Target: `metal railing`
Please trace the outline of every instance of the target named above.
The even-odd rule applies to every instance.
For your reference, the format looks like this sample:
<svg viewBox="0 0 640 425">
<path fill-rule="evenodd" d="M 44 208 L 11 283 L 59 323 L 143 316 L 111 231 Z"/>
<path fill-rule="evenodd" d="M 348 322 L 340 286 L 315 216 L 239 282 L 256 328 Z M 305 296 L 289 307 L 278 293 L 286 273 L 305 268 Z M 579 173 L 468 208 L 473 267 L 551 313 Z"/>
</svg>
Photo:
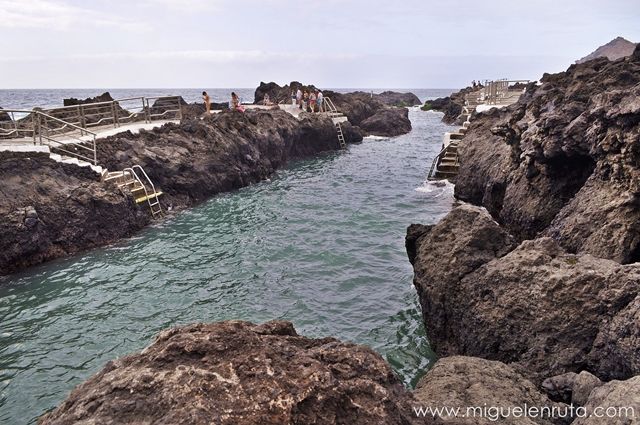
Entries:
<svg viewBox="0 0 640 425">
<path fill-rule="evenodd" d="M 47 114 L 39 110 L 26 111 L 22 110 L 8 110 L 2 109 L 0 114 L 5 113 L 13 119 L 9 121 L 0 121 L 0 140 L 5 139 L 22 141 L 29 140 L 34 144 L 47 145 L 54 149 L 53 153 L 61 152 L 68 156 L 92 163 L 97 166 L 96 139 L 97 134 L 78 125 Z M 16 114 L 25 114 L 23 118 L 14 119 Z"/>
<path fill-rule="evenodd" d="M 427 181 L 432 179 L 438 163 L 439 163 L 441 157 L 447 152 L 448 146 L 445 146 L 434 158 L 427 177 Z"/>
<path fill-rule="evenodd" d="M 323 97 L 323 107 L 324 111 L 320 111 L 332 114 L 334 114 L 339 113 L 335 105 L 332 100 L 328 97 Z"/>
<path fill-rule="evenodd" d="M 179 96 L 161 96 L 157 97 L 145 97 L 144 100 L 146 103 L 145 109 L 147 113 L 147 119 L 150 123 L 154 119 L 165 119 L 169 116 L 173 116 L 177 119 L 182 119 L 182 103 L 181 105 L 182 98 Z M 150 100 L 154 100 L 153 104 L 150 104 Z"/>
<path fill-rule="evenodd" d="M 501 79 L 503 80 L 485 81 L 481 96 L 485 103 L 490 104 L 497 104 L 516 96 L 519 97 L 520 93 L 519 90 L 512 90 L 511 87 L 515 84 L 528 84 L 530 80 L 513 80 Z"/>
<path fill-rule="evenodd" d="M 123 170 L 123 176 L 129 173 L 135 181 L 144 192 L 145 196 L 144 197 L 154 217 L 158 214 L 162 214 L 162 208 L 159 199 L 159 194 L 156 190 L 155 186 L 145 171 L 141 166 L 137 164 Z M 137 168 L 144 177 L 147 182 L 150 186 L 150 190 L 148 190 L 144 182 L 136 172 Z"/>
</svg>

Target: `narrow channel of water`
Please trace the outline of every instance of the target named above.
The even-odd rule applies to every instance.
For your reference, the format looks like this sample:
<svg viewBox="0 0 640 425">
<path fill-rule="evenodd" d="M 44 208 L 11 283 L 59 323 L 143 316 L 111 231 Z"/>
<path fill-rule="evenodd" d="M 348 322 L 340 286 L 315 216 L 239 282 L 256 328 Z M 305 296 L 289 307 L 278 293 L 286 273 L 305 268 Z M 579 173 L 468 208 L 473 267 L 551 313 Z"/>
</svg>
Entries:
<svg viewBox="0 0 640 425">
<path fill-rule="evenodd" d="M 145 347 L 161 329 L 180 324 L 238 319 L 260 322 L 275 319 L 291 320 L 300 334 L 314 337 L 331 336 L 373 347 L 387 359 L 407 385 L 413 385 L 434 359 L 424 331 L 404 245 L 405 228 L 413 222 L 434 223 L 449 211 L 453 199 L 450 187 L 420 190 L 429 164 L 440 148 L 442 135 L 449 128 L 440 122 L 441 115 L 412 109 L 410 115 L 415 131 L 397 138 L 368 139 L 346 151 L 293 163 L 268 181 L 217 197 L 158 226 L 145 229 L 134 238 L 72 258 L 52 262 L 0 280 L 0 424 L 21 424 L 31 422 L 64 399 L 72 388 L 100 369 L 108 360 Z"/>
</svg>

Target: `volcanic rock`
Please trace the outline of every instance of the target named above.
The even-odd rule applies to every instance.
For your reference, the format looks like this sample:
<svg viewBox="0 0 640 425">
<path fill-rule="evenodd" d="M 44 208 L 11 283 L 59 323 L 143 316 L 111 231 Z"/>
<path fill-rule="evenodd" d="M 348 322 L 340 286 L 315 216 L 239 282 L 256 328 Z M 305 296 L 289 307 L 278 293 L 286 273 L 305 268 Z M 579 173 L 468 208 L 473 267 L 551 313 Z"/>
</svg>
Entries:
<svg viewBox="0 0 640 425">
<path fill-rule="evenodd" d="M 633 53 L 637 45 L 637 44 L 629 41 L 622 37 L 617 37 L 605 45 L 599 47 L 595 51 L 579 60 L 575 63 L 583 63 L 601 57 L 605 57 L 612 61 L 629 56 Z"/>
<path fill-rule="evenodd" d="M 526 424 L 541 424 L 564 423 L 563 418 L 526 417 L 516 414 L 500 418 L 498 412 L 490 409 L 494 407 L 511 408 L 529 406 L 567 408 L 564 404 L 551 402 L 533 383 L 521 375 L 513 368 L 500 362 L 471 357 L 453 356 L 439 359 L 431 370 L 422 378 L 415 389 L 414 394 L 418 401 L 418 406 L 436 408 L 460 408 L 464 416 L 443 418 L 443 423 L 454 423 L 458 425 L 489 425 L 500 419 L 500 423 L 517 425 Z M 486 406 L 487 416 L 467 414 L 467 408 L 479 408 L 481 413 Z"/>
<path fill-rule="evenodd" d="M 391 137 L 405 134 L 411 131 L 411 123 L 408 117 L 408 110 L 405 108 L 394 108 L 392 109 L 385 109 L 378 112 L 372 116 L 359 123 L 359 127 L 364 130 L 367 134 L 379 136 L 386 136 Z"/>
<path fill-rule="evenodd" d="M 0 202 L 0 274 L 6 274 L 37 263 L 113 242 L 138 230 L 148 222 L 148 216 L 137 208 L 131 196 L 126 196 L 119 191 L 100 182 L 100 176 L 88 168 L 53 161 L 45 154 L 32 152 L 26 153 L 5 152 L 0 152 L 0 180 L 2 184 Z"/>
<path fill-rule="evenodd" d="M 603 58 L 572 66 L 565 72 L 544 76 L 541 86 L 531 85 L 517 103 L 503 110 L 477 114 L 458 148 L 460 166 L 455 192 L 459 199 L 486 207 L 495 218 L 520 240 L 528 239 L 541 235 L 551 236 L 571 253 L 587 253 L 625 263 L 640 261 L 640 53 L 625 59 L 613 62 Z"/>
<path fill-rule="evenodd" d="M 409 107 L 423 104 L 420 100 L 415 94 L 410 92 L 404 93 L 395 92 L 391 91 L 385 91 L 378 94 L 374 94 L 374 98 L 381 101 L 383 103 L 388 106 L 403 107 Z"/>
<path fill-rule="evenodd" d="M 160 128 L 135 134 L 124 133 L 102 140 L 98 144 L 98 162 L 114 170 L 126 168 L 132 164 L 141 164 L 156 186 L 161 188 L 164 193 L 163 202 L 174 207 L 186 207 L 202 201 L 218 193 L 239 188 L 265 179 L 290 159 L 307 157 L 319 152 L 340 149 L 335 127 L 329 118 L 315 114 L 306 114 L 299 120 L 286 112 L 278 110 L 248 110 L 244 113 L 228 110 L 200 119 L 186 120 L 179 124 L 170 123 Z M 344 124 L 343 130 L 347 143 L 359 142 L 363 139 L 351 126 Z"/>
<path fill-rule="evenodd" d="M 437 225 L 423 230 L 419 237 L 412 231 L 414 259 L 414 283 L 419 294 L 423 315 L 430 339 L 438 355 L 467 355 L 502 361 L 511 365 L 538 384 L 547 377 L 563 373 L 589 370 L 602 380 L 625 379 L 640 373 L 640 340 L 637 336 L 637 327 L 628 324 L 640 322 L 639 298 L 640 264 L 624 266 L 610 260 L 595 258 L 589 255 L 568 254 L 549 237 L 524 242 L 512 251 L 513 239 L 481 208 L 466 205 L 456 208 Z"/>
<path fill-rule="evenodd" d="M 401 384 L 381 357 L 369 348 L 339 341 L 333 338 L 311 339 L 298 336 L 290 322 L 270 322 L 260 325 L 237 321 L 210 324 L 194 324 L 161 332 L 153 344 L 142 351 L 108 363 L 101 371 L 76 388 L 58 408 L 41 418 L 40 425 L 59 425 L 83 423 L 226 424 L 232 425 L 267 424 L 424 424 L 413 415 L 414 398 Z"/>
<path fill-rule="evenodd" d="M 444 114 L 442 121 L 448 124 L 461 124 L 458 119 L 459 115 L 462 113 L 463 107 L 465 104 L 465 95 L 479 89 L 477 88 L 467 87 L 453 93 L 449 96 L 443 98 L 439 98 L 431 100 L 427 100 L 421 109 L 426 111 L 431 110 L 443 112 Z"/>
<path fill-rule="evenodd" d="M 395 108 L 387 106 L 381 99 L 391 102 L 399 99 L 410 100 L 412 94 L 398 94 L 398 99 L 393 92 L 386 92 L 385 96 L 361 92 L 357 92 L 344 94 L 325 89 L 322 94 L 334 103 L 337 109 L 347 117 L 351 125 L 362 128 L 364 135 L 374 135 L 391 137 L 411 132 L 411 124 L 408 118 L 408 112 L 399 112 Z M 275 83 L 262 84 L 256 89 L 255 98 L 255 103 L 262 103 L 265 94 L 269 95 L 270 100 L 275 103 L 291 103 L 291 93 L 298 89 L 305 90 L 316 90 L 314 85 L 305 86 L 295 81 L 281 88 Z M 370 118 L 372 120 L 363 126 L 364 122 Z M 370 132 L 365 126 L 371 128 Z"/>
<path fill-rule="evenodd" d="M 626 381 L 612 381 L 594 389 L 590 394 L 587 403 L 585 404 L 584 417 L 577 418 L 572 424 L 575 425 L 619 425 L 636 424 L 638 419 L 638 413 L 640 410 L 640 375 Z M 610 407 L 615 410 L 607 412 Z M 596 414 L 601 416 L 605 417 L 597 417 Z M 598 407 L 600 410 L 595 412 Z"/>
<path fill-rule="evenodd" d="M 114 100 L 112 96 L 111 96 L 109 92 L 105 92 L 100 95 L 84 99 L 85 100 L 74 98 L 67 98 L 63 99 L 63 106 L 70 106 L 86 104 L 104 102 L 109 102 Z"/>
</svg>

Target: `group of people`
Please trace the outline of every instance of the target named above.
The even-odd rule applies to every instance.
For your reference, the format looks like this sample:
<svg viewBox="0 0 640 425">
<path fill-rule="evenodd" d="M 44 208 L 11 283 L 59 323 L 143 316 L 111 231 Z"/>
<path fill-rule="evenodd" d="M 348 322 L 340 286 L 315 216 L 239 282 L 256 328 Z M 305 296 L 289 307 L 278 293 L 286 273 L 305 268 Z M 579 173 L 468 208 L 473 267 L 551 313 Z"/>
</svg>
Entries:
<svg viewBox="0 0 640 425">
<path fill-rule="evenodd" d="M 324 99 L 323 94 L 320 90 L 316 89 L 317 90 L 302 91 L 299 87 L 296 92 L 292 92 L 292 104 L 298 106 L 300 110 L 311 112 L 324 112 Z"/>
<path fill-rule="evenodd" d="M 240 99 L 236 93 L 232 91 L 231 95 L 230 108 L 237 111 L 244 112 L 244 107 L 243 107 Z M 210 97 L 206 91 L 203 91 L 202 94 L 203 100 L 205 105 L 206 113 L 209 114 L 211 110 L 211 101 Z"/>
</svg>

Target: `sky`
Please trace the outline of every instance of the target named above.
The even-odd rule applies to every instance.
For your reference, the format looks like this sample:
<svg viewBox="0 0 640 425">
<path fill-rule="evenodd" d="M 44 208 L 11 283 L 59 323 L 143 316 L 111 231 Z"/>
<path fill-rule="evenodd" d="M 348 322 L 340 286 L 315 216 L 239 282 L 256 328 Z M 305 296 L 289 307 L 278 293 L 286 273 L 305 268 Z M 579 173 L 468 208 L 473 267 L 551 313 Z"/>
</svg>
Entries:
<svg viewBox="0 0 640 425">
<path fill-rule="evenodd" d="M 439 0 L 51 0 L 0 0 L 0 88 L 182 88 L 255 87 L 262 81 L 275 81 L 281 84 L 296 80 L 322 87 L 347 88 L 454 88 L 466 86 L 473 80 L 505 78 L 537 80 L 545 72 L 557 72 L 619 35 L 635 42 L 640 41 L 640 0 Z"/>
</svg>

